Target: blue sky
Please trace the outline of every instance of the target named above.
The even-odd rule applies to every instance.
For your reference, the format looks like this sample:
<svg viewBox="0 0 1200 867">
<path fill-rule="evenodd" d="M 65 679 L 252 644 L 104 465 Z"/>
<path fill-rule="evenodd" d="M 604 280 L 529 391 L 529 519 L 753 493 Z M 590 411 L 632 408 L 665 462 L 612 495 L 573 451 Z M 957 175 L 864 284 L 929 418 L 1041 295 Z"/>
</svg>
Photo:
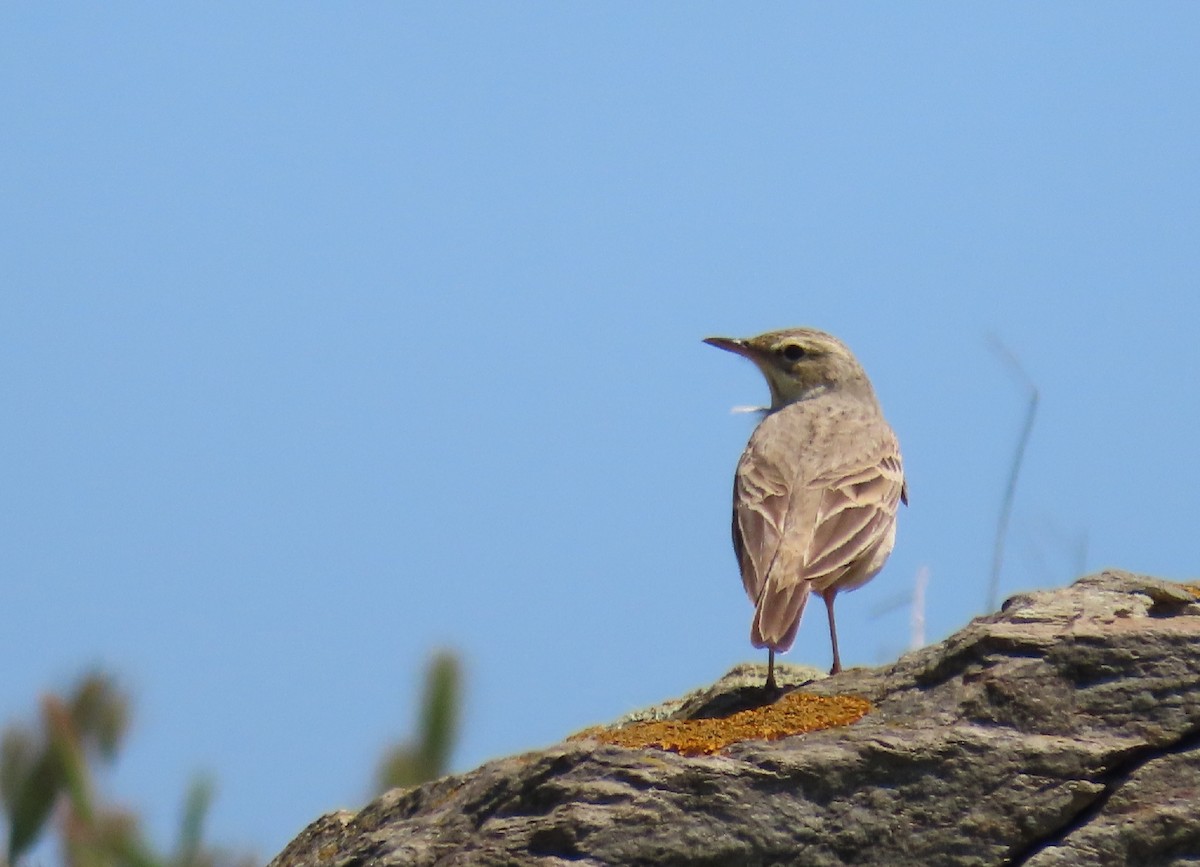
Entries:
<svg viewBox="0 0 1200 867">
<path fill-rule="evenodd" d="M 893 557 L 876 581 L 837 604 L 844 662 L 885 663 L 906 649 L 913 577 L 928 568 L 928 638 L 945 636 L 983 611 L 996 517 L 1027 396 L 987 342 L 997 334 L 1039 386 L 1043 400 L 1017 494 L 1000 593 L 1065 584 L 1084 567 L 1116 566 L 1180 579 L 1196 576 L 1200 183 L 1200 6 L 1091 3 L 982 4 L 7 4 L 0 12 L 0 402 L 0 566 L 7 626 L 0 635 L 0 721 L 33 712 L 37 695 L 98 664 L 117 672 L 136 700 L 135 728 L 106 788 L 168 838 L 188 778 L 209 771 L 219 783 L 210 837 L 269 856 L 322 811 L 362 803 L 382 747 L 410 729 L 423 661 L 435 647 L 457 648 L 466 662 L 467 706 L 456 769 L 543 744 L 710 680 L 756 653 L 727 532 L 731 475 L 754 420 L 728 408 L 766 399 L 754 367 L 699 341 L 805 323 L 839 334 L 864 362 L 903 445 L 911 496 Z M 810 616 L 787 660 L 829 665 L 824 616 Z"/>
</svg>

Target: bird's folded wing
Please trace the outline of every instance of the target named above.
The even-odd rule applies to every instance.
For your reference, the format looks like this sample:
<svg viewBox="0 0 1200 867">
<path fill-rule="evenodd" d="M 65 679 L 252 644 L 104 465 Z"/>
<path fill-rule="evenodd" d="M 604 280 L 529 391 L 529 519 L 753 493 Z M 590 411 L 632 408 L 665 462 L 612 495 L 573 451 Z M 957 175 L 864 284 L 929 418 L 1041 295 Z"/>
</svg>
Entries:
<svg viewBox="0 0 1200 867">
<path fill-rule="evenodd" d="M 804 559 L 803 578 L 822 588 L 836 581 L 861 558 L 869 554 L 889 535 L 904 488 L 904 477 L 898 452 L 892 442 L 864 463 L 841 467 L 811 481 L 809 488 L 820 491 L 820 499 L 815 518 L 815 525 Z"/>
<path fill-rule="evenodd" d="M 748 454 L 741 462 L 735 480 L 732 536 L 746 593 L 753 602 L 757 603 L 784 532 L 790 501 L 790 484 L 778 467 L 770 462 L 756 461 Z"/>
</svg>

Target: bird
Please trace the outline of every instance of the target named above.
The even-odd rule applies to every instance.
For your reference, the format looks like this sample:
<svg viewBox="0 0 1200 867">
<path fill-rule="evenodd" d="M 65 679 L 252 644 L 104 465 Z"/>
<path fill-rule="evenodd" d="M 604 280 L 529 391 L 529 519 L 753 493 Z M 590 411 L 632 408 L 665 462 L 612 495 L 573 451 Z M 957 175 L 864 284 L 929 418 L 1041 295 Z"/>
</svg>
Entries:
<svg viewBox="0 0 1200 867">
<path fill-rule="evenodd" d="M 746 592 L 755 608 L 750 634 L 753 646 L 768 649 L 767 690 L 777 691 L 773 658 L 793 645 L 810 591 L 820 593 L 826 605 L 832 649 L 831 675 L 842 671 L 834 613 L 836 594 L 863 586 L 880 571 L 895 545 L 897 506 L 909 500 L 898 439 L 886 419 L 865 371 L 848 347 L 833 335 L 813 328 L 798 327 L 768 332 L 751 338 L 708 337 L 703 342 L 752 360 L 765 377 L 772 397 L 738 461 L 734 480 L 732 530 L 733 545 Z"/>
</svg>

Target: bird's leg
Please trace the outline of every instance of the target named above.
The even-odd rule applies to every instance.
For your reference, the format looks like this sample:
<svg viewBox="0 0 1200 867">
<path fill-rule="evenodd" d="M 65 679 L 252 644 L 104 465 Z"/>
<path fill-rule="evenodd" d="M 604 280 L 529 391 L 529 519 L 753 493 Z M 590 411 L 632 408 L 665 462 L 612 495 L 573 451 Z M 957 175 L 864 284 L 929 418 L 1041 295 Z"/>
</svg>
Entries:
<svg viewBox="0 0 1200 867">
<path fill-rule="evenodd" d="M 775 652 L 773 648 L 768 648 L 768 673 L 764 689 L 768 691 L 777 691 L 778 688 L 774 676 L 774 658 Z"/>
<path fill-rule="evenodd" d="M 831 587 L 821 592 L 826 605 L 832 646 L 833 662 L 830 672 L 831 675 L 836 674 L 842 670 L 839 653 L 834 613 L 834 602 L 837 592 L 836 588 Z"/>
</svg>

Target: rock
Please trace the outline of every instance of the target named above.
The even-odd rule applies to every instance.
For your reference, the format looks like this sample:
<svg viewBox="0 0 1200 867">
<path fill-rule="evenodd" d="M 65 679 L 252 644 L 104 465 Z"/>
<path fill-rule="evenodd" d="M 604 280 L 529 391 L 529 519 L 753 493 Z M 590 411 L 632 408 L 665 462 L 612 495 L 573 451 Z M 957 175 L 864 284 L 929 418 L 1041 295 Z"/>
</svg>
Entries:
<svg viewBox="0 0 1200 867">
<path fill-rule="evenodd" d="M 713 755 L 687 756 L 650 747 L 628 748 L 583 738 L 486 764 L 471 772 L 386 794 L 357 813 L 336 812 L 315 821 L 272 862 L 272 867 L 323 865 L 845 865 L 1147 865 L 1197 863 L 1200 849 L 1200 589 L 1118 571 L 1105 571 L 1063 589 L 1013 596 L 997 614 L 977 619 L 955 635 L 879 669 L 854 669 L 826 679 L 792 669 L 790 681 L 814 696 L 861 696 L 874 706 L 859 722 L 779 739 L 737 741 Z M 693 696 L 670 702 L 623 722 L 692 718 L 718 707 L 744 708 L 758 670 L 742 671 Z"/>
</svg>

